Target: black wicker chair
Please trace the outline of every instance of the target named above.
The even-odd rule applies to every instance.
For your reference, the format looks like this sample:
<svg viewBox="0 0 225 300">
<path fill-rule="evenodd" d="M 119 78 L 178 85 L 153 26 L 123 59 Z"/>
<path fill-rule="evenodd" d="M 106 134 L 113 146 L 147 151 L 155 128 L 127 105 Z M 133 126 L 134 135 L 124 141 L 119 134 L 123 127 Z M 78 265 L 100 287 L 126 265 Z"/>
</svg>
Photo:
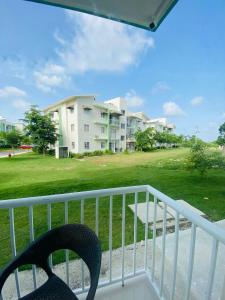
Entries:
<svg viewBox="0 0 225 300">
<path fill-rule="evenodd" d="M 88 267 L 90 274 L 90 288 L 86 298 L 88 300 L 94 299 L 98 283 L 101 263 L 101 250 L 100 243 L 95 233 L 86 226 L 81 224 L 69 224 L 51 230 L 36 240 L 24 251 L 5 267 L 0 274 L 0 294 L 1 294 L 3 286 L 7 278 L 14 270 L 23 265 L 32 264 L 39 266 L 47 273 L 48 279 L 45 283 L 34 291 L 19 299 L 28 300 L 69 300 L 78 299 L 68 286 L 58 277 L 53 273 L 49 265 L 48 260 L 50 254 L 57 250 L 64 249 L 68 249 L 74 251 L 81 257 Z"/>
</svg>

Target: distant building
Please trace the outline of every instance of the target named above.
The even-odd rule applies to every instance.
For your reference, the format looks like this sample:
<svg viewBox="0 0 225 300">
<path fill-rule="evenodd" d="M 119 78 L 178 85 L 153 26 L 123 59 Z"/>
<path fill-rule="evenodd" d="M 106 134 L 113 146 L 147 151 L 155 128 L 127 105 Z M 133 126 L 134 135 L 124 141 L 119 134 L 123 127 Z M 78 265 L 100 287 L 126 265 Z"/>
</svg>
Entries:
<svg viewBox="0 0 225 300">
<path fill-rule="evenodd" d="M 12 123 L 7 121 L 7 119 L 0 116 L 0 132 L 9 132 L 15 129 L 15 124 Z"/>
<path fill-rule="evenodd" d="M 119 152 L 126 149 L 131 150 L 135 150 L 135 133 L 138 129 L 143 130 L 149 127 L 153 127 L 157 130 L 162 131 L 166 130 L 170 131 L 173 130 L 174 126 L 167 123 L 165 118 L 152 120 L 142 112 L 132 113 L 127 110 L 127 101 L 120 97 L 108 100 L 101 103 L 96 101 L 95 96 L 88 95 L 86 96 L 74 96 L 64 99 L 49 106 L 43 111 L 47 114 L 48 112 L 56 123 L 58 128 L 59 138 L 56 147 L 57 156 L 61 154 L 58 152 L 62 149 L 74 153 L 78 153 L 89 152 L 97 150 L 104 150 L 108 149 L 114 152 Z"/>
</svg>

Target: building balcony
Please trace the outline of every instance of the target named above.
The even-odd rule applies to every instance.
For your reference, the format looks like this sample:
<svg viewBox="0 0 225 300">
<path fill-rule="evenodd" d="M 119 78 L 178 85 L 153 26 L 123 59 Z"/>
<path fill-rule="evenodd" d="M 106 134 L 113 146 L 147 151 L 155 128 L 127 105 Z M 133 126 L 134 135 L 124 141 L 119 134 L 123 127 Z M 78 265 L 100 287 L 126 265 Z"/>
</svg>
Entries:
<svg viewBox="0 0 225 300">
<path fill-rule="evenodd" d="M 135 142 L 135 135 L 128 135 L 126 139 L 126 140 L 128 143 L 131 142 Z"/>
<path fill-rule="evenodd" d="M 108 126 L 108 120 L 107 119 L 104 119 L 100 120 L 93 122 L 98 125 L 101 125 Z"/>
<path fill-rule="evenodd" d="M 179 201 L 175 201 L 151 186 L 142 186 L 124 187 L 83 192 L 0 201 L 0 214 L 1 240 L 0 249 L 1 257 L 11 259 L 21 247 L 17 244 L 23 240 L 25 245 L 45 231 L 64 223 L 73 222 L 79 217 L 80 223 L 85 223 L 95 231 L 101 241 L 103 250 L 100 277 L 95 300 L 102 300 L 147 300 L 169 299 L 178 300 L 204 300 L 225 299 L 224 277 L 225 271 L 225 223 L 213 224 L 188 207 L 183 206 Z M 84 299 L 89 287 L 89 274 L 83 261 L 71 257 L 65 249 L 65 256 L 61 255 L 61 262 L 56 264 L 50 256 L 50 262 L 54 272 L 65 281 L 80 299 Z M 9 277 L 4 287 L 2 295 L 2 299 L 18 299 L 43 284 L 47 276 L 36 266 L 32 266 L 32 269 L 18 270 Z M 38 223 L 40 210 L 42 215 L 46 214 L 46 220 L 45 224 Z M 59 211 L 63 211 L 64 219 L 57 219 Z M 90 214 L 91 209 L 92 221 L 84 219 Z M 24 221 L 24 227 L 20 227 L 22 217 Z M 186 225 L 182 227 L 184 220 Z M 102 229 L 106 229 L 104 235 Z"/>
<path fill-rule="evenodd" d="M 95 135 L 94 138 L 96 140 L 108 140 L 108 136 L 102 135 Z"/>
<path fill-rule="evenodd" d="M 120 124 L 119 120 L 114 119 L 110 119 L 109 122 L 110 126 L 112 126 L 119 127 L 120 125 Z"/>
</svg>

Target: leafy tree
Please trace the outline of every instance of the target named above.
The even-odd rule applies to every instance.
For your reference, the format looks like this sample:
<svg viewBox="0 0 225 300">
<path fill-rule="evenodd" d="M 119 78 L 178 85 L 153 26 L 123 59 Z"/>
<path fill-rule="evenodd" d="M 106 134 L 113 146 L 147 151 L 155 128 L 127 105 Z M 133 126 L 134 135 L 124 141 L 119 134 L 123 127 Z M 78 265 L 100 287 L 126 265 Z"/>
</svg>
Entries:
<svg viewBox="0 0 225 300">
<path fill-rule="evenodd" d="M 14 131 L 6 132 L 5 135 L 6 143 L 13 148 L 18 147 L 20 144 L 22 139 L 22 135 L 20 131 L 16 130 L 12 130 Z"/>
<path fill-rule="evenodd" d="M 150 151 L 153 147 L 155 143 L 155 139 L 156 131 L 153 129 L 155 128 L 147 128 L 146 130 L 142 131 L 139 129 L 135 134 L 136 145 L 136 149 L 139 151 Z"/>
<path fill-rule="evenodd" d="M 225 121 L 219 128 L 219 132 L 220 134 L 217 140 L 217 143 L 222 146 L 225 145 Z"/>
<path fill-rule="evenodd" d="M 32 106 L 30 110 L 29 111 L 25 113 L 25 119 L 23 120 L 26 125 L 25 128 L 26 135 L 30 137 L 32 142 L 36 147 L 38 152 L 43 154 L 47 153 L 48 148 L 49 150 L 49 145 L 54 145 L 57 140 L 58 136 L 56 129 L 55 124 L 51 119 L 49 115 L 43 115 L 39 109 L 35 106 Z"/>
<path fill-rule="evenodd" d="M 208 155 L 206 149 L 206 144 L 202 142 L 196 142 L 196 143 L 192 145 L 189 156 L 187 162 L 187 169 L 191 171 L 192 171 L 196 170 L 200 172 L 201 175 L 205 175 L 207 171 L 210 167 L 210 163 Z"/>
</svg>

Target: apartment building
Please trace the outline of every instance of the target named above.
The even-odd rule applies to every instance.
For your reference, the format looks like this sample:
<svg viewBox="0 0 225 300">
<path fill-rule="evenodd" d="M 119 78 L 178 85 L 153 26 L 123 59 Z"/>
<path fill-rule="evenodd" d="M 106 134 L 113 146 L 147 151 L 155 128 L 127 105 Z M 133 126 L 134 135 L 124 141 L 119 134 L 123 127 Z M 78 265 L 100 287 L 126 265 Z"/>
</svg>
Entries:
<svg viewBox="0 0 225 300">
<path fill-rule="evenodd" d="M 143 130 L 148 127 L 161 126 L 162 120 L 160 119 L 155 119 L 155 121 L 150 123 L 151 119 L 142 112 L 134 113 L 129 112 L 127 108 L 127 101 L 120 97 L 108 100 L 101 103 L 96 101 L 95 96 L 91 95 L 82 96 L 73 96 L 62 100 L 44 109 L 44 113 L 49 113 L 57 125 L 59 135 L 59 139 L 56 145 L 56 156 L 63 156 L 69 152 L 77 153 L 90 152 L 97 150 L 104 150 L 109 149 L 116 153 L 126 149 L 130 150 L 134 150 L 135 144 L 135 132 L 139 129 Z M 162 129 L 165 130 L 168 126 L 165 118 Z"/>
<path fill-rule="evenodd" d="M 1 116 L 0 117 L 0 132 L 8 132 L 13 130 L 17 127 L 14 126 L 16 125 L 12 123 L 7 121 L 7 119 Z"/>
</svg>

